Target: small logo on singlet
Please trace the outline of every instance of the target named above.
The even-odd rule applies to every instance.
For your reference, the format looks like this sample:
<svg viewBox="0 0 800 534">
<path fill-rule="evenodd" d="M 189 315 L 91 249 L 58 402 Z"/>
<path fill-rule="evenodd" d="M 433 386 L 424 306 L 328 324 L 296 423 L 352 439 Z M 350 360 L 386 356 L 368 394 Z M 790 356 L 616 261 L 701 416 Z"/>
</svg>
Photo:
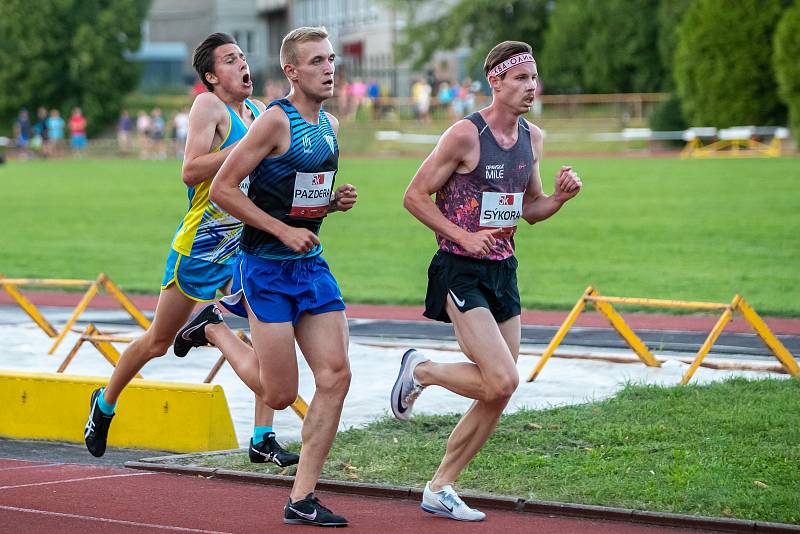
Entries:
<svg viewBox="0 0 800 534">
<path fill-rule="evenodd" d="M 504 164 L 490 164 L 485 167 L 486 176 L 486 180 L 490 181 L 499 180 L 503 180 L 504 168 Z"/>
<path fill-rule="evenodd" d="M 328 145 L 332 153 L 335 153 L 335 146 L 334 137 L 330 135 L 325 135 L 324 138 Z"/>
<path fill-rule="evenodd" d="M 312 146 L 311 140 L 308 136 L 304 136 L 302 140 L 303 146 L 303 153 L 310 153 L 313 151 Z"/>
</svg>

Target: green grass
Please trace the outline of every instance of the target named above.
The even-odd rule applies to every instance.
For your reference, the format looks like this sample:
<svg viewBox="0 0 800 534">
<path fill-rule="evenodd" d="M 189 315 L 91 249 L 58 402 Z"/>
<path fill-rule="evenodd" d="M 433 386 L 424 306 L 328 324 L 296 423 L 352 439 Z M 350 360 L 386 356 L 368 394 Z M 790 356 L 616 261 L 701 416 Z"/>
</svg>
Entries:
<svg viewBox="0 0 800 534">
<path fill-rule="evenodd" d="M 794 158 L 723 160 L 546 158 L 543 164 L 545 191 L 551 191 L 555 170 L 563 163 L 571 163 L 584 179 L 584 191 L 551 220 L 521 229 L 517 236 L 517 253 L 520 260 L 519 283 L 525 307 L 564 309 L 571 307 L 589 283 L 605 294 L 728 302 L 736 292 L 744 295 L 760 313 L 788 316 L 800 316 L 798 269 L 800 265 L 800 160 Z M 169 243 L 187 204 L 185 188 L 179 178 L 179 163 L 172 161 L 98 160 L 11 163 L 0 167 L 0 179 L 4 185 L 0 271 L 9 276 L 94 278 L 100 270 L 107 273 L 128 291 L 156 293 Z M 353 182 L 359 189 L 359 204 L 351 213 L 331 215 L 321 231 L 326 254 L 350 302 L 421 304 L 424 296 L 427 264 L 436 247 L 432 234 L 402 209 L 400 197 L 419 164 L 419 159 L 356 159 L 344 157 L 338 182 Z"/>
<path fill-rule="evenodd" d="M 667 387 L 629 385 L 611 400 L 539 411 L 521 411 L 503 417 L 495 433 L 460 478 L 458 487 L 472 493 L 504 495 L 524 498 L 789 523 L 800 523 L 800 413 L 797 409 L 800 392 L 800 380 L 754 380 L 734 379 L 724 383 Z M 407 425 L 386 417 L 363 428 L 338 433 L 322 478 L 422 487 L 435 470 L 444 451 L 446 440 L 458 416 L 415 416 Z M 277 472 L 277 468 L 252 465 L 243 454 L 194 458 L 191 463 L 244 470 Z"/>
</svg>

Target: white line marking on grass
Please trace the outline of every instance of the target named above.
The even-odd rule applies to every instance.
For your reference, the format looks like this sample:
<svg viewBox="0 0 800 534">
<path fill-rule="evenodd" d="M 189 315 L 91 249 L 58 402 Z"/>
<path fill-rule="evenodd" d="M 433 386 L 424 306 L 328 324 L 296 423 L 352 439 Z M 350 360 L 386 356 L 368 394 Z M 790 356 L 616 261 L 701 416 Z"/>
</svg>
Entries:
<svg viewBox="0 0 800 534">
<path fill-rule="evenodd" d="M 91 521 L 129 526 L 144 527 L 156 529 L 205 534 L 234 534 L 229 532 L 198 529 L 184 527 L 154 524 L 114 519 L 65 513 L 55 512 L 44 510 L 22 508 L 10 506 L 0 505 L 0 510 L 4 510 L 42 515 L 54 517 L 70 518 Z"/>
<path fill-rule="evenodd" d="M 56 484 L 75 482 L 94 480 L 113 478 L 117 478 L 137 476 L 153 475 L 158 473 L 147 472 L 142 473 L 136 473 L 124 474 L 108 475 L 92 477 L 88 477 L 41 482 L 7 486 L 0 486 L 0 490 L 11 489 L 40 486 Z"/>
</svg>

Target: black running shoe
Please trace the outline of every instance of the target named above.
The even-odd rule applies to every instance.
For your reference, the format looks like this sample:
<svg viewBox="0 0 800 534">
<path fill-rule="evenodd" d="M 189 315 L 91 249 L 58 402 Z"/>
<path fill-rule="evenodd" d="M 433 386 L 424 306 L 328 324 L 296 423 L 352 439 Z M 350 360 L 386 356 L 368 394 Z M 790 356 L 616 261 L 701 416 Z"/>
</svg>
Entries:
<svg viewBox="0 0 800 534">
<path fill-rule="evenodd" d="M 322 505 L 312 492 L 303 499 L 292 503 L 290 498 L 284 509 L 284 523 L 289 524 L 304 524 L 328 527 L 344 527 L 348 526 L 348 521 L 343 517 L 335 514 L 329 509 Z"/>
<path fill-rule="evenodd" d="M 108 415 L 100 410 L 97 400 L 102 388 L 99 388 L 93 391 L 90 402 L 90 413 L 85 428 L 84 433 L 85 443 L 89 452 L 96 457 L 100 457 L 104 455 L 106 448 L 108 433 L 114 414 Z"/>
<path fill-rule="evenodd" d="M 252 438 L 250 439 L 249 456 L 251 463 L 260 463 L 271 462 L 280 467 L 285 467 L 299 463 L 299 455 L 285 450 L 277 441 L 275 437 L 275 433 L 270 432 L 264 436 L 263 440 L 257 444 L 254 444 Z"/>
<path fill-rule="evenodd" d="M 205 334 L 205 326 L 208 324 L 216 324 L 224 322 L 222 316 L 216 305 L 212 303 L 204 308 L 187 324 L 178 332 L 175 338 L 173 348 L 175 355 L 179 357 L 184 357 L 191 348 L 203 346 L 210 344 Z"/>
</svg>

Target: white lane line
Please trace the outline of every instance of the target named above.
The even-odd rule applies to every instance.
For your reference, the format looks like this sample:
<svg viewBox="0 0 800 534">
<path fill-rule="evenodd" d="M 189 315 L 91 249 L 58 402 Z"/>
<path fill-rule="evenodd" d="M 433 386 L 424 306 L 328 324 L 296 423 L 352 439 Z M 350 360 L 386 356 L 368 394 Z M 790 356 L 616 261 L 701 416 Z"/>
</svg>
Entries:
<svg viewBox="0 0 800 534">
<path fill-rule="evenodd" d="M 138 473 L 109 475 L 71 479 L 58 480 L 7 486 L 0 486 L 0 490 L 49 485 L 56 484 L 75 482 L 104 479 L 151 475 L 158 474 L 151 472 L 144 472 Z"/>
<path fill-rule="evenodd" d="M 55 512 L 44 510 L 22 508 L 10 506 L 0 505 L 0 510 L 4 510 L 42 515 L 53 517 L 69 518 L 128 526 L 145 527 L 155 529 L 206 534 L 234 534 L 229 532 L 198 529 L 184 527 L 154 524 L 106 518 L 73 514 Z"/>
<path fill-rule="evenodd" d="M 59 462 L 60 463 L 41 464 L 20 466 L 14 467 L 0 468 L 0 472 L 14 470 L 28 469 L 43 468 L 59 466 L 67 465 Z"/>
</svg>

